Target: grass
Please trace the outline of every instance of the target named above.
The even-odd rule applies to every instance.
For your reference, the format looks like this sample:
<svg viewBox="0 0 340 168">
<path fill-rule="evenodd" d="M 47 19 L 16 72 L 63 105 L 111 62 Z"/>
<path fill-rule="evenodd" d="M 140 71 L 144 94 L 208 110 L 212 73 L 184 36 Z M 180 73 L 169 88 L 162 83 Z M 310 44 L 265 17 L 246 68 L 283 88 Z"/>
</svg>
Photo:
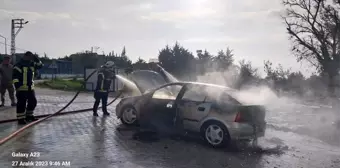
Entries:
<svg viewBox="0 0 340 168">
<path fill-rule="evenodd" d="M 58 79 L 59 78 L 52 80 L 47 80 L 36 84 L 37 87 L 46 88 L 54 89 L 59 90 L 76 91 L 80 91 L 78 90 L 85 91 L 85 90 L 82 86 L 85 80 L 70 79 L 72 80 Z"/>
</svg>

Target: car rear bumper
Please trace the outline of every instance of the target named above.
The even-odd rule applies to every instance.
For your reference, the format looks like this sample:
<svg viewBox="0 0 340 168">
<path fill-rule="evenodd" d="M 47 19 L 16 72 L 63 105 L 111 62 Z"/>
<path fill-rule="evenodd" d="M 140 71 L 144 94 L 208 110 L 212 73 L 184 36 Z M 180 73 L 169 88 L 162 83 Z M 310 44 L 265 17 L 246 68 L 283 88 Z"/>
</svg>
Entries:
<svg viewBox="0 0 340 168">
<path fill-rule="evenodd" d="M 233 140 L 250 140 L 255 138 L 262 137 L 265 135 L 266 125 L 265 123 L 260 126 L 256 126 L 246 123 L 232 123 L 231 125 L 230 123 L 228 130 L 229 130 L 230 138 Z"/>
</svg>

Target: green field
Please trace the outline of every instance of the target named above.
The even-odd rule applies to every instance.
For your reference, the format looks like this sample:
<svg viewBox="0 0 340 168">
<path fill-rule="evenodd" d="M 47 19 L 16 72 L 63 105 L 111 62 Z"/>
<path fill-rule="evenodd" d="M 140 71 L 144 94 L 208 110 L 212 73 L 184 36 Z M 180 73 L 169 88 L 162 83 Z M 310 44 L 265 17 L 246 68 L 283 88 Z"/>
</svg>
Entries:
<svg viewBox="0 0 340 168">
<path fill-rule="evenodd" d="M 83 85 L 84 81 L 85 80 L 75 79 L 69 79 L 71 80 L 63 79 L 56 79 L 52 80 L 47 80 L 36 84 L 37 87 L 47 88 L 60 90 L 73 91 L 77 91 L 82 90 L 80 91 L 85 91 L 85 90 L 82 85 Z"/>
</svg>

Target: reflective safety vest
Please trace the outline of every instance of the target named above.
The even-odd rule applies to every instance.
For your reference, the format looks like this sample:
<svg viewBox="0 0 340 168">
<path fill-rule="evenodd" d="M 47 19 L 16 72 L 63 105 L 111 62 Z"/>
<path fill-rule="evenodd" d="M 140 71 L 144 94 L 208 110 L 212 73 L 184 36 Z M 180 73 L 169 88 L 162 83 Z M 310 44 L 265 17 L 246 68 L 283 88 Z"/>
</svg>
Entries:
<svg viewBox="0 0 340 168">
<path fill-rule="evenodd" d="M 13 79 L 13 83 L 17 91 L 23 91 L 34 90 L 34 81 L 35 73 L 36 69 L 41 69 L 43 66 L 42 62 L 40 60 L 35 62 L 31 61 L 22 60 L 16 64 L 13 68 L 13 76 L 12 74 Z"/>
<path fill-rule="evenodd" d="M 98 74 L 97 80 L 96 91 L 103 92 L 107 92 L 111 89 L 110 88 L 112 81 L 113 80 L 115 76 L 114 75 L 116 74 L 110 74 L 110 72 L 106 71 L 99 71 Z"/>
</svg>

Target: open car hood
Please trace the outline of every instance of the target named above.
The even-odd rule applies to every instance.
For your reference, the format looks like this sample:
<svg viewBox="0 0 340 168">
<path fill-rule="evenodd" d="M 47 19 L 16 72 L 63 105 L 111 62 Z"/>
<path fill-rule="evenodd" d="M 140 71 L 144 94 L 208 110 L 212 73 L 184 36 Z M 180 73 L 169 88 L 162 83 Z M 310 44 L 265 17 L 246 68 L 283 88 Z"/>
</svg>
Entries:
<svg viewBox="0 0 340 168">
<path fill-rule="evenodd" d="M 161 74 L 154 71 L 148 70 L 139 70 L 133 72 L 129 75 L 130 79 L 134 82 L 141 93 L 145 93 L 145 91 L 156 88 L 160 86 L 168 83 L 166 77 L 163 77 Z"/>
</svg>

